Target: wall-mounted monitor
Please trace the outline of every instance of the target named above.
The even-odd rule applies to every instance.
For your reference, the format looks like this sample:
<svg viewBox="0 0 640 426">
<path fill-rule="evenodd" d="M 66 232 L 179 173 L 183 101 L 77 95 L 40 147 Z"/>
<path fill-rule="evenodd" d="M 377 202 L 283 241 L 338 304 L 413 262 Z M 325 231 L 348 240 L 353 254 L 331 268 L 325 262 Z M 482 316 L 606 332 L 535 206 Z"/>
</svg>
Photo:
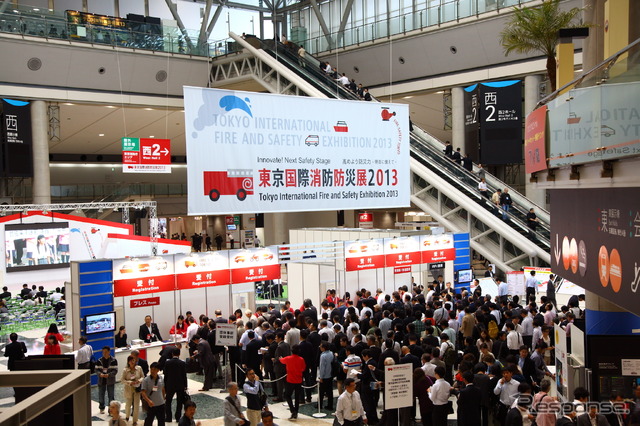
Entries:
<svg viewBox="0 0 640 426">
<path fill-rule="evenodd" d="M 469 283 L 473 281 L 473 270 L 471 269 L 465 269 L 457 271 L 458 278 L 457 282 L 461 284 L 464 283 Z"/>
<path fill-rule="evenodd" d="M 238 230 L 237 229 L 237 225 L 233 224 L 228 224 L 227 226 L 227 230 L 232 231 Z"/>
<path fill-rule="evenodd" d="M 21 224 L 5 224 L 5 240 L 6 268 L 7 272 L 12 272 L 69 267 L 70 257 L 70 231 L 68 222 L 49 222 L 45 223 Z"/>
<path fill-rule="evenodd" d="M 107 312 L 98 314 L 86 315 L 84 323 L 85 325 L 85 334 L 93 334 L 105 332 L 114 332 L 116 328 L 116 319 L 115 312 Z"/>
</svg>

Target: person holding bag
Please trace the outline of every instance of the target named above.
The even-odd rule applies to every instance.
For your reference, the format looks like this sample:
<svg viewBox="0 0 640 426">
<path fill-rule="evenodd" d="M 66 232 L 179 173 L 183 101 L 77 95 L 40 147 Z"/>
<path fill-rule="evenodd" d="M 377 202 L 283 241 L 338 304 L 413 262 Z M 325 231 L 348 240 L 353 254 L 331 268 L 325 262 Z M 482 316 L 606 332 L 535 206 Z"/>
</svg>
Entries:
<svg viewBox="0 0 640 426">
<path fill-rule="evenodd" d="M 248 369 L 246 376 L 247 378 L 243 386 L 244 393 L 247 399 L 247 416 L 250 423 L 256 426 L 261 420 L 261 411 L 268 409 L 267 400 L 267 396 L 264 390 L 261 382 L 257 379 L 255 371 L 252 369 Z"/>
<path fill-rule="evenodd" d="M 233 382 L 229 382 L 227 385 L 227 390 L 229 394 L 224 401 L 224 426 L 237 426 L 235 425 L 251 426 L 250 422 L 245 418 L 241 410 L 241 406 L 239 398 L 237 397 L 238 389 L 237 383 Z"/>
<path fill-rule="evenodd" d="M 124 385 L 125 407 L 125 413 L 127 413 L 126 421 L 129 421 L 129 413 L 131 413 L 131 407 L 133 404 L 133 425 L 137 425 L 140 405 L 140 386 L 144 375 L 141 367 L 136 364 L 136 357 L 129 355 L 127 359 L 127 366 L 122 370 L 121 381 Z"/>
<path fill-rule="evenodd" d="M 147 414 L 144 425 L 149 426 L 153 425 L 154 418 L 157 419 L 157 426 L 165 426 L 165 401 L 166 395 L 163 377 L 159 375 L 159 366 L 157 362 L 153 362 L 150 366 L 150 375 L 144 378 L 142 382 L 142 388 L 141 395 L 144 401 L 148 407 L 146 410 Z"/>
</svg>

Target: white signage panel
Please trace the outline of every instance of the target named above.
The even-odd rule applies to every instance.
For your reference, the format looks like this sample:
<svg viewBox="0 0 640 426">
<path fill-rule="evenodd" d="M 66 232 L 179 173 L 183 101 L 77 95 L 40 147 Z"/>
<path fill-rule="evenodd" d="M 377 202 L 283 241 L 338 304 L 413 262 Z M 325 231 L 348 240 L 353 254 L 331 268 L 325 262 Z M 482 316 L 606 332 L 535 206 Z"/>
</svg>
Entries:
<svg viewBox="0 0 640 426">
<path fill-rule="evenodd" d="M 384 366 L 385 372 L 384 377 L 384 387 L 385 409 L 395 409 L 413 406 L 413 377 L 412 364 L 399 364 L 395 365 Z"/>
<path fill-rule="evenodd" d="M 184 88 L 188 170 L 188 211 L 192 215 L 266 212 L 309 211 L 398 207 L 410 206 L 408 105 L 402 105 L 277 95 L 190 87 Z"/>
<path fill-rule="evenodd" d="M 237 328 L 235 324 L 230 324 L 216 323 L 216 333 L 215 346 L 237 346 Z"/>
</svg>

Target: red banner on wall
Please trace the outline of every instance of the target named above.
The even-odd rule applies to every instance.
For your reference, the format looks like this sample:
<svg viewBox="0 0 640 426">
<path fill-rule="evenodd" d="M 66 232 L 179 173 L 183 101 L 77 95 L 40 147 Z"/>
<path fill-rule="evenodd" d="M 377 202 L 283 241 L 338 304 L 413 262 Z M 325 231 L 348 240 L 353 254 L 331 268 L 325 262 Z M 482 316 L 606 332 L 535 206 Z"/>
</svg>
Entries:
<svg viewBox="0 0 640 426">
<path fill-rule="evenodd" d="M 114 297 L 132 296 L 160 292 L 171 291 L 175 290 L 175 276 L 173 275 L 167 275 L 148 277 L 144 277 L 132 279 L 114 280 Z"/>
<path fill-rule="evenodd" d="M 525 126 L 525 170 L 528 174 L 547 169 L 546 152 L 546 128 L 547 106 L 545 105 L 533 111 L 526 117 Z"/>
<path fill-rule="evenodd" d="M 387 267 L 395 267 L 418 264 L 421 263 L 420 244 L 419 238 L 416 236 L 410 236 L 408 237 L 392 238 L 384 239 L 384 249 Z"/>
<path fill-rule="evenodd" d="M 150 297 L 152 298 L 138 299 L 131 299 L 130 302 L 130 308 L 135 308 L 152 306 L 156 306 L 160 304 L 160 297 Z"/>
<path fill-rule="evenodd" d="M 385 260 L 383 243 L 383 239 L 371 239 L 373 240 L 359 241 L 351 241 L 345 242 L 345 265 L 346 271 L 355 271 L 382 268 L 385 266 Z"/>
<path fill-rule="evenodd" d="M 229 250 L 229 263 L 231 270 L 231 279 L 233 283 L 240 283 L 279 279 L 281 275 L 281 271 L 276 246 L 247 250 Z"/>
<path fill-rule="evenodd" d="M 227 251 L 204 253 L 194 253 L 175 256 L 175 268 L 177 287 L 178 290 L 197 288 L 221 285 L 228 285 L 230 281 L 229 260 Z"/>
<path fill-rule="evenodd" d="M 114 297 L 128 296 L 175 290 L 175 279 L 172 256 L 165 257 L 154 257 L 113 260 Z"/>
<path fill-rule="evenodd" d="M 421 243 L 420 245 L 422 252 L 422 263 L 430 263 L 455 260 L 455 250 L 453 242 L 453 234 L 441 234 L 439 235 L 427 235 L 420 238 Z"/>
</svg>

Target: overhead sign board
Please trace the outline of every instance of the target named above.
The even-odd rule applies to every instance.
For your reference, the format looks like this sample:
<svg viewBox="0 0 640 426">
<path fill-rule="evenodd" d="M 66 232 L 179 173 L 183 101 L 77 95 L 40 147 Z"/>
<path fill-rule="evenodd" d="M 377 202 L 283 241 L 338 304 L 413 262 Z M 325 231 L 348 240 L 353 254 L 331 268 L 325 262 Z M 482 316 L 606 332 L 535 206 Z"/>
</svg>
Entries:
<svg viewBox="0 0 640 426">
<path fill-rule="evenodd" d="M 425 235 L 420 237 L 420 245 L 422 253 L 422 263 L 430 263 L 448 261 L 455 259 L 455 252 L 453 236 L 454 235 L 446 233 L 447 234 L 433 235 Z"/>
<path fill-rule="evenodd" d="M 278 261 L 277 245 L 267 247 L 249 250 L 229 250 L 229 262 L 231 270 L 231 278 L 233 283 L 242 283 L 269 280 L 279 279 L 281 275 L 280 265 Z"/>
<path fill-rule="evenodd" d="M 276 95 L 190 87 L 184 87 L 188 172 L 188 210 L 191 215 L 267 212 L 312 211 L 410 206 L 408 105 L 403 105 Z"/>
<path fill-rule="evenodd" d="M 421 263 L 420 240 L 418 236 L 407 236 L 409 237 L 388 238 L 384 239 L 384 246 L 386 265 L 387 267 L 408 266 Z"/>
<path fill-rule="evenodd" d="M 175 268 L 177 289 L 180 290 L 205 287 L 222 285 L 226 285 L 230 283 L 229 257 L 227 251 L 219 251 L 217 252 L 195 253 L 180 255 L 175 255 Z"/>
<path fill-rule="evenodd" d="M 530 113 L 526 118 L 525 125 L 525 171 L 529 174 L 547 169 L 546 150 L 546 137 L 547 111 L 548 107 L 545 105 Z"/>
<path fill-rule="evenodd" d="M 381 268 L 385 267 L 385 261 L 383 239 L 370 239 L 372 240 L 354 241 L 345 241 L 345 267 L 346 271 L 356 271 Z"/>
<path fill-rule="evenodd" d="M 123 137 L 122 141 L 123 173 L 171 173 L 171 162 L 170 139 L 141 138 L 133 138 Z"/>
<path fill-rule="evenodd" d="M 638 254 L 640 253 L 640 206 L 637 201 L 640 197 L 640 188 L 592 188 L 588 189 L 551 190 L 551 202 L 554 207 L 554 213 L 551 222 L 551 268 L 553 272 L 604 298 L 637 315 L 640 313 L 637 297 L 640 286 L 640 263 Z"/>
<path fill-rule="evenodd" d="M 167 257 L 154 257 L 123 259 L 118 259 L 113 261 L 113 275 L 114 297 L 130 296 L 175 290 L 175 280 L 172 255 Z"/>
</svg>

